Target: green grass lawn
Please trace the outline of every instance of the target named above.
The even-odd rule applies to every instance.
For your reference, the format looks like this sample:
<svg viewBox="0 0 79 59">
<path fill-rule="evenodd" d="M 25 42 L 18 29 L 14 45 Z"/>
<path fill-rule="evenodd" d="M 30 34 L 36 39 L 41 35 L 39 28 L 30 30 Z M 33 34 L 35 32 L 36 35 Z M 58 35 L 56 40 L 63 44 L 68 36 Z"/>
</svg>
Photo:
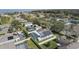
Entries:
<svg viewBox="0 0 79 59">
<path fill-rule="evenodd" d="M 29 48 L 34 49 L 38 49 L 38 47 L 31 41 L 33 40 L 28 40 L 27 43 Z"/>
<path fill-rule="evenodd" d="M 52 48 L 56 48 L 57 46 L 56 42 L 54 41 L 50 41 L 50 45 L 49 48 L 51 49 Z"/>
<path fill-rule="evenodd" d="M 56 42 L 52 40 L 53 41 L 50 41 L 42 45 L 41 46 L 47 49 L 53 49 L 57 47 L 57 46 Z"/>
<path fill-rule="evenodd" d="M 5 35 L 5 33 L 1 32 L 0 31 L 0 36 Z"/>
</svg>

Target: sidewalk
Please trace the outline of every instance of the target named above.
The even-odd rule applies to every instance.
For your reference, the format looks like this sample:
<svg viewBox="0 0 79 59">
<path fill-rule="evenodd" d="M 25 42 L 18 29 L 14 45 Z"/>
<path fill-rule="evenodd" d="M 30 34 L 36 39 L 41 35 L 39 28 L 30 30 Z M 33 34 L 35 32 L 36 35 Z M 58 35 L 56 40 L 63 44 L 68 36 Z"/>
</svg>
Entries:
<svg viewBox="0 0 79 59">
<path fill-rule="evenodd" d="M 55 34 L 54 37 L 46 40 L 40 43 L 37 44 L 41 45 L 52 40 L 56 38 Z"/>
</svg>

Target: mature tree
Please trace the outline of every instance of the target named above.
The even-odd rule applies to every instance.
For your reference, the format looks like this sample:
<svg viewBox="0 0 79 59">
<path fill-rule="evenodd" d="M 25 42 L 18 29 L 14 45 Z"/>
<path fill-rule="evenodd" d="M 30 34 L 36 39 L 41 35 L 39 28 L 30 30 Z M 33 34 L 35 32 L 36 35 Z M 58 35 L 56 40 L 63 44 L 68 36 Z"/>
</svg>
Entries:
<svg viewBox="0 0 79 59">
<path fill-rule="evenodd" d="M 2 16 L 1 19 L 1 24 L 6 24 L 11 22 L 11 18 L 6 16 Z"/>
<path fill-rule="evenodd" d="M 27 19 L 26 15 L 22 14 L 20 14 L 20 17 L 26 20 L 27 20 Z"/>
<path fill-rule="evenodd" d="M 50 29 L 51 29 L 51 31 L 59 32 L 63 30 L 64 28 L 64 23 L 60 21 L 54 21 L 53 24 Z"/>
<path fill-rule="evenodd" d="M 39 19 L 35 19 L 34 21 L 33 19 L 33 23 L 39 25 L 40 27 L 41 24 Z"/>
<path fill-rule="evenodd" d="M 11 26 L 17 30 L 20 29 L 21 25 L 21 23 L 17 20 L 13 20 L 11 24 Z"/>
<path fill-rule="evenodd" d="M 26 38 L 29 36 L 27 30 L 24 30 L 23 28 L 23 32 Z"/>
<path fill-rule="evenodd" d="M 13 20 L 15 21 L 12 21 L 11 25 L 13 29 L 14 27 L 17 31 L 18 29 L 22 30 L 26 38 L 29 36 L 27 31 L 18 20 Z"/>
</svg>

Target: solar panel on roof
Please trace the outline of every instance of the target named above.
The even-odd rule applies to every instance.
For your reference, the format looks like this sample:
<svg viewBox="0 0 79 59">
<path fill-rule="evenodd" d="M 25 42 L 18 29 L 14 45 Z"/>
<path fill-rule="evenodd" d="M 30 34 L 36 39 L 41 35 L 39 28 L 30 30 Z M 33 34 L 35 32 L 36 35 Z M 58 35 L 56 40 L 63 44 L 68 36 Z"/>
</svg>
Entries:
<svg viewBox="0 0 79 59">
<path fill-rule="evenodd" d="M 43 37 L 47 36 L 51 34 L 53 34 L 49 31 L 42 31 L 44 32 L 40 32 L 40 36 Z"/>
</svg>

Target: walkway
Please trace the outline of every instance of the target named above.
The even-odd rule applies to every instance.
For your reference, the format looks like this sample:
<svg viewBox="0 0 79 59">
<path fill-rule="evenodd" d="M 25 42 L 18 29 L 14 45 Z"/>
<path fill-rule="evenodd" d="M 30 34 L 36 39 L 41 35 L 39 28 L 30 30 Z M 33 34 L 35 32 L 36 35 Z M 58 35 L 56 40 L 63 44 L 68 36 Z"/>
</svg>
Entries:
<svg viewBox="0 0 79 59">
<path fill-rule="evenodd" d="M 53 37 L 53 38 L 45 40 L 45 41 L 39 43 L 37 44 L 41 45 L 54 39 L 56 39 L 56 36 Z"/>
</svg>

